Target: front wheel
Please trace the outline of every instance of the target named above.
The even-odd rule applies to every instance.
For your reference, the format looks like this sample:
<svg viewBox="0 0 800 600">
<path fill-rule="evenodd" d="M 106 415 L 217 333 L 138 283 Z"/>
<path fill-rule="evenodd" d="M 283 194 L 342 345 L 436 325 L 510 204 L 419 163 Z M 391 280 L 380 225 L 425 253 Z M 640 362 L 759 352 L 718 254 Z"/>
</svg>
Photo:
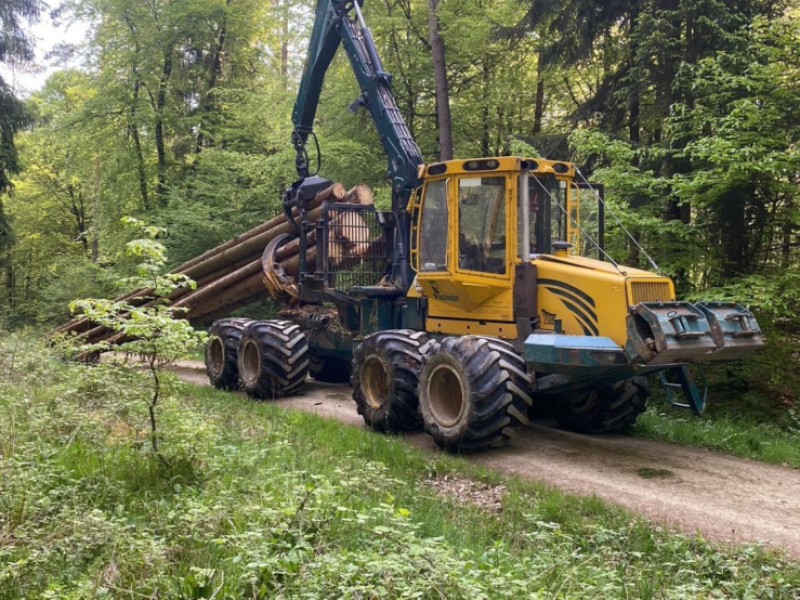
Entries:
<svg viewBox="0 0 800 600">
<path fill-rule="evenodd" d="M 389 433 L 418 429 L 422 424 L 417 393 L 421 363 L 430 343 L 425 332 L 406 330 L 386 330 L 367 336 L 354 354 L 352 375 L 353 395 L 359 413 L 370 427 L 377 431 Z"/>
<path fill-rule="evenodd" d="M 446 338 L 426 355 L 420 377 L 420 406 L 426 430 L 438 445 L 450 452 L 475 452 L 507 445 L 514 436 L 517 428 L 528 423 L 527 414 L 532 403 L 528 390 L 530 383 L 525 364 L 512 345 L 500 339 L 471 336 Z"/>
<path fill-rule="evenodd" d="M 631 427 L 646 408 L 646 400 L 650 394 L 645 378 L 635 377 L 612 385 L 603 386 L 593 390 L 560 395 L 555 406 L 555 416 L 561 428 L 578 433 L 595 434 L 619 432 Z"/>
</svg>

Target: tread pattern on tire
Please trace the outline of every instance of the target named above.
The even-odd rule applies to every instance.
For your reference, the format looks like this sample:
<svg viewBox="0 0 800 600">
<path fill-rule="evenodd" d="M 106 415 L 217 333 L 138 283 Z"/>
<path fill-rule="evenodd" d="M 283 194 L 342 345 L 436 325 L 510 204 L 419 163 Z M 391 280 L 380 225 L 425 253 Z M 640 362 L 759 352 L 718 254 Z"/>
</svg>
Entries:
<svg viewBox="0 0 800 600">
<path fill-rule="evenodd" d="M 354 353 L 351 381 L 353 388 L 353 398 L 356 403 L 358 412 L 373 430 L 388 433 L 416 430 L 422 426 L 422 419 L 419 410 L 418 390 L 419 376 L 423 357 L 431 343 L 425 332 L 409 330 L 386 330 L 367 336 Z M 371 355 L 377 355 L 385 361 L 389 369 L 390 388 L 386 402 L 381 407 L 374 407 L 368 402 L 361 377 L 365 363 Z"/>
<path fill-rule="evenodd" d="M 569 398 L 561 398 L 556 408 L 556 414 L 559 424 L 563 429 L 579 433 L 592 434 L 619 432 L 631 427 L 646 409 L 646 400 L 650 394 L 645 377 L 635 377 L 616 384 L 599 388 L 588 393 L 585 399 L 574 400 L 571 402 Z"/>
<path fill-rule="evenodd" d="M 525 363 L 511 344 L 501 339 L 481 336 L 448 337 L 436 344 L 426 356 L 420 383 L 421 411 L 425 421 L 425 428 L 439 446 L 450 452 L 475 452 L 507 445 L 515 436 L 518 428 L 529 423 L 527 415 L 533 402 L 529 394 L 530 382 Z M 427 403 L 424 379 L 440 360 L 436 357 L 441 354 L 454 358 L 462 368 L 462 374 L 471 392 L 470 397 L 463 400 L 467 403 L 465 416 L 452 427 L 445 427 L 436 422 Z"/>
<path fill-rule="evenodd" d="M 210 367 L 209 351 L 211 346 L 211 340 L 206 344 L 205 355 L 206 372 L 212 385 L 217 389 L 230 390 L 237 390 L 239 386 L 237 357 L 240 341 L 245 327 L 253 320 L 245 318 L 228 318 L 215 321 L 209 329 L 209 336 L 220 338 L 223 348 L 223 368 L 218 375 L 214 375 Z"/>
<path fill-rule="evenodd" d="M 290 321 L 276 320 L 250 322 L 244 330 L 239 349 L 249 342 L 255 343 L 259 349 L 260 365 L 258 377 L 252 381 L 246 381 L 241 375 L 243 371 L 242 365 L 243 355 L 239 352 L 238 361 L 241 387 L 252 397 L 259 399 L 274 399 L 295 394 L 304 386 L 308 373 L 310 360 L 309 347 L 305 336 L 299 325 Z"/>
</svg>

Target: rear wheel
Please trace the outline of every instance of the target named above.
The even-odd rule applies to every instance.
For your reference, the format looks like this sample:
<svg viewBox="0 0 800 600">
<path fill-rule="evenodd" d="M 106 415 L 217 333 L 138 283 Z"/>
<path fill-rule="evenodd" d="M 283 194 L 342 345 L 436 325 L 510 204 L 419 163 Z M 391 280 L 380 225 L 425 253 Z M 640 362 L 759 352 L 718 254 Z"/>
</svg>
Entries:
<svg viewBox="0 0 800 600">
<path fill-rule="evenodd" d="M 561 428 L 579 433 L 596 434 L 623 431 L 633 425 L 638 417 L 646 408 L 646 399 L 650 395 L 645 378 L 635 377 L 615 384 L 584 392 L 579 392 L 559 397 L 555 409 L 556 417 Z"/>
<path fill-rule="evenodd" d="M 253 320 L 244 318 L 229 318 L 214 322 L 209 331 L 210 338 L 205 349 L 205 361 L 206 369 L 209 380 L 213 386 L 219 389 L 235 390 L 239 388 L 237 360 L 238 349 L 244 329 Z"/>
<path fill-rule="evenodd" d="M 346 383 L 350 381 L 352 370 L 352 364 L 346 360 L 329 357 L 322 357 L 315 355 L 312 351 L 311 355 L 309 368 L 311 377 L 318 381 L 328 383 Z"/>
<path fill-rule="evenodd" d="M 354 354 L 352 375 L 353 395 L 359 413 L 371 428 L 378 431 L 391 433 L 417 429 L 422 424 L 417 393 L 422 358 L 430 343 L 425 332 L 406 330 L 387 330 L 367 336 Z"/>
<path fill-rule="evenodd" d="M 471 336 L 448 338 L 435 345 L 425 357 L 420 377 L 420 406 L 426 430 L 438 445 L 451 452 L 472 452 L 504 446 L 510 442 L 518 427 L 528 423 L 527 414 L 532 402 L 528 392 L 530 382 L 523 359 L 518 355 L 512 345 L 500 339 Z"/>
<path fill-rule="evenodd" d="M 305 336 L 298 325 L 289 321 L 272 320 L 252 322 L 244 329 L 238 351 L 238 366 L 240 385 L 251 397 L 259 399 L 274 399 L 295 394 L 302 388 L 308 375 L 309 361 L 309 349 Z"/>
</svg>

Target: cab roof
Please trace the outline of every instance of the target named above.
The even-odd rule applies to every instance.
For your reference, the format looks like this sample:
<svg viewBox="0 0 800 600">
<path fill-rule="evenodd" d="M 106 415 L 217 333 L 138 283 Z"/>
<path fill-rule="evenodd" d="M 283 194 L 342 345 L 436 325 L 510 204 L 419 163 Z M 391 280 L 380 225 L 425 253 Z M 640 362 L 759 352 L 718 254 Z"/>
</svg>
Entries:
<svg viewBox="0 0 800 600">
<path fill-rule="evenodd" d="M 458 159 L 419 166 L 419 178 L 434 177 L 440 175 L 464 174 L 475 173 L 519 171 L 526 165 L 532 174 L 552 174 L 559 178 L 569 179 L 574 178 L 576 169 L 574 164 L 569 162 L 517 156 L 506 156 L 501 157 Z"/>
</svg>

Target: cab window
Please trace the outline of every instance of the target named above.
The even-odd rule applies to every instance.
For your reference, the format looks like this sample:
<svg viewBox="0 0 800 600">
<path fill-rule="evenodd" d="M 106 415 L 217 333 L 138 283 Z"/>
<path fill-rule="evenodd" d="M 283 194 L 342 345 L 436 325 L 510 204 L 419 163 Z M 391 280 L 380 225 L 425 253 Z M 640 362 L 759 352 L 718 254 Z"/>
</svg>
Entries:
<svg viewBox="0 0 800 600">
<path fill-rule="evenodd" d="M 458 184 L 458 230 L 459 270 L 465 270 L 496 274 L 506 274 L 506 222 L 505 218 L 506 190 L 506 177 L 461 177 Z"/>
<path fill-rule="evenodd" d="M 427 182 L 423 202 L 420 229 L 420 271 L 427 272 L 446 271 L 446 258 L 448 223 L 447 190 L 447 180 Z"/>
</svg>

